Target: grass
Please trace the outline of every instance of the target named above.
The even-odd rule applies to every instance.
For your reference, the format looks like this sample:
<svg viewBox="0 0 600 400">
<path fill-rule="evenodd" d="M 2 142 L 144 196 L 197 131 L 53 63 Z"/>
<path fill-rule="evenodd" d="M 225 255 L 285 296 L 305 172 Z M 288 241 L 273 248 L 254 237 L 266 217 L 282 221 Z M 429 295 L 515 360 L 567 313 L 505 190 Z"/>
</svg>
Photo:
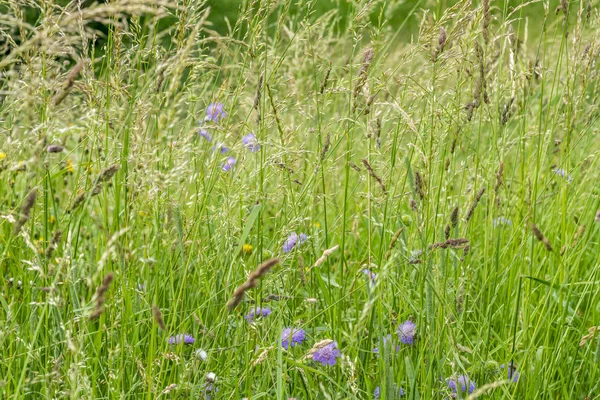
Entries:
<svg viewBox="0 0 600 400">
<path fill-rule="evenodd" d="M 0 267 L 0 398 L 182 398 L 371 399 L 378 386 L 382 400 L 395 398 L 395 387 L 401 387 L 407 399 L 467 398 L 514 399 L 600 399 L 600 340 L 594 328 L 600 324 L 599 198 L 598 4 L 584 0 L 531 2 L 516 8 L 502 1 L 475 3 L 461 1 L 446 10 L 427 11 L 430 2 L 415 2 L 405 21 L 420 21 L 418 37 L 405 38 L 404 25 L 388 27 L 385 1 L 349 3 L 345 32 L 333 28 L 341 16 L 334 11 L 317 16 L 310 1 L 300 12 L 290 13 L 291 1 L 250 1 L 243 4 L 228 36 L 219 36 L 207 22 L 208 5 L 191 1 L 125 0 L 78 9 L 76 2 L 64 8 L 42 0 L 30 2 L 41 15 L 34 25 L 25 22 L 23 6 L 11 0 L 0 20 L 6 51 L 0 62 Z M 333 367 L 310 360 L 311 347 L 335 341 L 341 354 Z M 304 342 L 283 349 L 281 333 L 286 326 L 305 330 Z M 417 325 L 413 344 L 402 343 L 396 329 L 408 319 Z M 251 322 L 244 318 L 254 307 L 269 307 L 272 313 Z M 477 389 L 453 392 L 447 383 L 460 377 Z M 194 344 L 169 344 L 169 337 L 186 333 L 195 338 Z M 104 48 L 95 47 L 98 23 L 108 27 Z M 206 122 L 207 106 L 222 103 L 224 113 Z M 280 263 L 249 276 L 260 264 L 275 257 Z M 242 138 L 253 132 L 261 149 L 247 147 Z M 228 303 L 248 277 L 240 304 Z M 168 30 L 157 29 L 164 17 L 176 21 Z M 519 379 L 508 379 L 507 365 L 516 367 Z M 546 10 L 530 18 L 531 6 Z M 292 232 L 308 237 L 289 242 Z"/>
</svg>

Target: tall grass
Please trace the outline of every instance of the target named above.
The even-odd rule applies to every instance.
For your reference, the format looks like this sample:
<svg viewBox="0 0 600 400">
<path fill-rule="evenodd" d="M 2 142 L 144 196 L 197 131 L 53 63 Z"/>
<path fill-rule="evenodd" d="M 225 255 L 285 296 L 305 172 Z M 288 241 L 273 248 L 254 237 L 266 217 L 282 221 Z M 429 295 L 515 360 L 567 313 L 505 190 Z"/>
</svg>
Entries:
<svg viewBox="0 0 600 400">
<path fill-rule="evenodd" d="M 420 21 L 419 35 L 409 38 L 385 24 L 395 2 L 351 1 L 344 25 L 335 11 L 316 16 L 314 0 L 305 3 L 299 12 L 290 12 L 292 1 L 245 1 L 224 37 L 210 29 L 208 3 L 197 1 L 122 0 L 83 7 L 79 1 L 63 7 L 46 0 L 23 2 L 9 0 L 0 21 L 4 55 L 0 60 L 0 398 L 243 398 L 356 399 L 395 398 L 399 386 L 407 398 L 600 399 L 600 339 L 594 327 L 600 324 L 599 128 L 598 85 L 600 47 L 597 1 L 532 1 L 515 6 L 504 1 L 460 2 L 444 10 L 436 1 L 417 1 L 404 21 Z M 321 365 L 313 355 L 333 342 L 341 353 L 334 366 Z M 284 347 L 283 328 L 304 329 L 305 340 Z M 408 319 L 417 325 L 414 340 L 408 339 L 397 329 Z M 34 25 L 26 21 L 27 6 L 40 12 Z M 277 257 L 281 264 L 257 270 L 258 264 Z"/>
</svg>

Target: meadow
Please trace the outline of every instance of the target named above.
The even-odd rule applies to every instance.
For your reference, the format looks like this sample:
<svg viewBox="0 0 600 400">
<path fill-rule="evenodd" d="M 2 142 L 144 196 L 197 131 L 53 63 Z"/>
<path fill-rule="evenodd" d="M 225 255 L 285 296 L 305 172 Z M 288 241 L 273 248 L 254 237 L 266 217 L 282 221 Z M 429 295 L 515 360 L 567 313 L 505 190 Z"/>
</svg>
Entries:
<svg viewBox="0 0 600 400">
<path fill-rule="evenodd" d="M 599 105 L 600 18 L 597 0 L 536 0 L 518 3 L 501 0 L 461 0 L 457 2 L 357 0 L 317 13 L 318 1 L 248 0 L 240 3 L 235 20 L 222 19 L 226 32 L 213 30 L 210 2 L 198 0 L 117 0 L 104 3 L 2 0 L 0 34 L 0 399 L 569 399 L 600 399 L 600 138 Z M 402 5 L 403 13 L 388 24 L 392 8 Z"/>
</svg>

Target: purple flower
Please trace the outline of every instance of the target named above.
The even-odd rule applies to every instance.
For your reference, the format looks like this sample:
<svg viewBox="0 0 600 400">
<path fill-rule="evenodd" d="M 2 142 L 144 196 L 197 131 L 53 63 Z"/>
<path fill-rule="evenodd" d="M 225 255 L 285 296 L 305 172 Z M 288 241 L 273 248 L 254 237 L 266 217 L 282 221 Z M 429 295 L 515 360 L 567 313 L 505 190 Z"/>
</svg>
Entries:
<svg viewBox="0 0 600 400">
<path fill-rule="evenodd" d="M 272 313 L 271 309 L 267 307 L 263 308 L 255 307 L 257 308 L 252 309 L 245 317 L 245 318 L 249 323 L 253 322 L 255 318 L 260 317 L 264 317 L 268 316 Z"/>
<path fill-rule="evenodd" d="M 218 150 L 222 154 L 229 152 L 230 149 L 227 147 L 222 143 L 218 143 L 212 148 L 213 152 Z"/>
<path fill-rule="evenodd" d="M 507 378 L 513 382 L 515 383 L 518 382 L 520 376 L 520 372 L 517 371 L 517 367 L 512 363 L 508 365 L 507 374 Z M 504 369 L 505 365 L 503 363 L 500 368 Z"/>
<path fill-rule="evenodd" d="M 493 226 L 496 227 L 499 225 L 505 225 L 510 226 L 512 225 L 512 221 L 511 220 L 504 217 L 499 217 L 493 220 Z"/>
<path fill-rule="evenodd" d="M 232 167 L 236 165 L 237 161 L 234 157 L 230 157 L 225 161 L 227 162 L 222 163 L 221 167 L 222 171 L 226 172 L 232 169 Z"/>
<path fill-rule="evenodd" d="M 219 390 L 218 386 L 217 388 L 213 383 L 206 383 L 204 390 L 204 396 L 206 400 L 210 400 L 212 398 L 211 395 L 212 394 L 214 393 L 215 395 Z"/>
<path fill-rule="evenodd" d="M 283 247 L 282 248 L 285 253 L 289 252 L 295 247 L 297 243 L 301 244 L 307 241 L 308 239 L 306 235 L 305 234 L 301 234 L 299 235 L 294 232 L 292 232 L 288 237 L 284 243 Z"/>
<path fill-rule="evenodd" d="M 405 392 L 402 388 L 395 385 L 393 386 L 394 393 L 391 394 L 391 396 L 387 396 L 387 398 L 392 399 L 396 399 L 404 396 Z M 381 395 L 381 391 L 379 386 L 378 385 L 375 389 L 374 394 L 374 398 L 375 400 L 379 399 Z"/>
<path fill-rule="evenodd" d="M 367 276 L 371 281 L 372 284 L 374 285 L 376 282 L 377 274 L 368 269 L 364 268 L 361 272 Z"/>
<path fill-rule="evenodd" d="M 174 336 L 172 336 L 168 339 L 168 343 L 171 345 L 175 345 L 183 343 L 186 344 L 192 344 L 196 341 L 195 340 L 191 335 L 187 334 L 178 334 Z"/>
<path fill-rule="evenodd" d="M 551 171 L 558 175 L 570 182 L 572 181 L 572 178 L 564 169 L 560 168 L 556 168 Z"/>
<path fill-rule="evenodd" d="M 414 341 L 416 333 L 416 325 L 412 320 L 408 320 L 398 326 L 397 333 L 402 343 L 411 345 L 414 344 Z"/>
<path fill-rule="evenodd" d="M 452 390 L 453 393 L 457 393 L 458 385 L 460 385 L 460 391 L 463 392 L 467 391 L 467 385 L 468 387 L 468 394 L 470 394 L 476 389 L 476 385 L 474 381 L 470 380 L 467 375 L 459 375 L 456 380 L 450 378 L 447 382 L 448 387 Z"/>
<path fill-rule="evenodd" d="M 293 347 L 296 344 L 301 344 L 305 338 L 305 331 L 302 329 L 291 328 L 287 328 L 283 330 L 281 337 L 282 341 L 282 346 L 287 350 L 290 345 Z M 291 338 L 291 343 L 289 342 Z"/>
<path fill-rule="evenodd" d="M 212 137 L 209 132 L 205 129 L 204 128 L 200 128 L 200 131 L 198 132 L 199 136 L 203 137 L 203 138 L 209 142 L 212 141 Z"/>
<path fill-rule="evenodd" d="M 243 144 L 249 151 L 254 152 L 258 152 L 260 149 L 260 145 L 259 145 L 256 137 L 253 133 L 249 133 L 242 138 L 242 142 Z"/>
<path fill-rule="evenodd" d="M 221 103 L 210 103 L 207 108 L 206 111 L 206 116 L 205 121 L 212 121 L 217 123 L 221 119 L 225 118 L 227 114 L 223 109 L 223 104 Z"/>
<path fill-rule="evenodd" d="M 319 349 L 314 353 L 312 357 L 314 361 L 319 362 L 323 365 L 327 365 L 332 366 L 336 364 L 336 359 L 342 355 L 337 347 L 337 343 L 333 342 Z"/>
<path fill-rule="evenodd" d="M 392 344 L 392 339 L 391 334 L 389 334 L 381 338 L 384 347 L 388 346 L 388 343 Z M 373 349 L 374 354 L 375 353 L 379 353 L 379 348 L 377 347 Z M 400 351 L 400 346 L 398 345 L 396 345 L 396 352 Z"/>
</svg>

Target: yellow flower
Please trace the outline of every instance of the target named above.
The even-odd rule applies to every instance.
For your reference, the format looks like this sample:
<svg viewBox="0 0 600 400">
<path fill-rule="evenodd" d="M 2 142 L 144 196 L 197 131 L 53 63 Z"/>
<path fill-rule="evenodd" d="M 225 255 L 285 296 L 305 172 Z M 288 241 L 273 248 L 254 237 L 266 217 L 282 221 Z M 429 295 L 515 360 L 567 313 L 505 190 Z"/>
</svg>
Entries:
<svg viewBox="0 0 600 400">
<path fill-rule="evenodd" d="M 252 245 L 248 244 L 244 244 L 242 248 L 242 251 L 243 253 L 248 255 L 252 253 L 253 247 Z"/>
<path fill-rule="evenodd" d="M 66 169 L 69 173 L 73 173 L 74 172 L 74 168 L 72 163 L 71 160 L 67 160 L 66 163 Z"/>
<path fill-rule="evenodd" d="M 139 211 L 139 215 L 140 217 L 144 217 L 148 215 L 147 213 L 143 211 Z"/>
<path fill-rule="evenodd" d="M 5 152 L 0 152 L 0 160 L 6 158 L 6 156 L 7 156 Z"/>
<path fill-rule="evenodd" d="M 315 228 L 319 229 L 321 226 L 319 222 L 317 221 L 316 220 L 313 224 Z"/>
<path fill-rule="evenodd" d="M 56 220 L 55 216 L 50 216 L 49 221 L 52 225 L 54 222 L 55 224 Z"/>
</svg>

